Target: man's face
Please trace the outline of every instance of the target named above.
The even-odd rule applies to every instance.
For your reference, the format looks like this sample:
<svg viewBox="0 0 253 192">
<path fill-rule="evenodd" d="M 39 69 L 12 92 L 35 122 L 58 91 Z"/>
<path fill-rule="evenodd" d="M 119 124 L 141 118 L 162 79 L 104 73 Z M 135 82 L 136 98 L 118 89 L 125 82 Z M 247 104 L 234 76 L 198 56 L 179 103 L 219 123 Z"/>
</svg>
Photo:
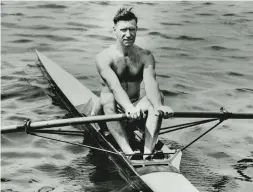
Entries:
<svg viewBox="0 0 253 192">
<path fill-rule="evenodd" d="M 116 25 L 115 24 L 114 29 L 116 36 L 117 40 L 121 42 L 122 45 L 128 47 L 133 45 L 135 41 L 137 30 L 137 24 L 135 20 L 133 19 L 134 20 L 126 21 L 118 21 Z"/>
</svg>

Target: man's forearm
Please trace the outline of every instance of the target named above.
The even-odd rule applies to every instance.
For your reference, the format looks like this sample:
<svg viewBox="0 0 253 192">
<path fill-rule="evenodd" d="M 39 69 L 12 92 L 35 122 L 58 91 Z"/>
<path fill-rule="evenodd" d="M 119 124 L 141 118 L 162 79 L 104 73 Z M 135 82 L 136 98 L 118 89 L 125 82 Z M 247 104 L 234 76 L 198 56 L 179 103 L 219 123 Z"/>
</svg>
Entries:
<svg viewBox="0 0 253 192">
<path fill-rule="evenodd" d="M 145 84 L 145 88 L 147 97 L 153 106 L 156 107 L 162 105 L 162 100 L 159 87 L 158 84 L 155 79 L 149 79 Z"/>
<path fill-rule="evenodd" d="M 114 96 L 116 101 L 117 101 L 118 105 L 119 104 L 125 109 L 131 105 L 132 105 L 132 104 L 127 94 L 123 89 L 122 87 L 118 87 L 120 88 L 116 88 L 112 90 Z"/>
</svg>

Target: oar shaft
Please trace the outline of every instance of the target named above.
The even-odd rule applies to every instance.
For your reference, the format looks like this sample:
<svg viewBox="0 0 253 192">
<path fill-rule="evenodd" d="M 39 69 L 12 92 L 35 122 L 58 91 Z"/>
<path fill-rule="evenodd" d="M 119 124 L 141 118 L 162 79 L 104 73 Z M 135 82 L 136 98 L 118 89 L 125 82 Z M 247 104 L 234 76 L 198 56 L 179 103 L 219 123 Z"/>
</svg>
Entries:
<svg viewBox="0 0 253 192">
<path fill-rule="evenodd" d="M 114 114 L 112 115 L 101 115 L 97 116 L 81 117 L 74 118 L 68 119 L 63 119 L 47 121 L 37 122 L 31 123 L 30 127 L 33 128 L 37 129 L 44 128 L 57 127 L 69 125 L 75 125 L 85 123 L 94 123 L 108 121 L 114 121 L 121 120 L 124 118 L 126 118 L 125 114 Z"/>
<path fill-rule="evenodd" d="M 23 132 L 25 129 L 24 125 L 7 125 L 9 126 L 5 126 L 1 127 L 1 134 L 4 133 L 10 133 L 19 132 Z"/>
<path fill-rule="evenodd" d="M 220 119 L 224 118 L 233 119 L 253 119 L 253 113 L 228 113 L 208 112 L 175 112 L 173 117 L 176 118 L 216 118 Z"/>
<path fill-rule="evenodd" d="M 97 116 L 81 117 L 66 119 L 51 120 L 47 121 L 35 122 L 31 122 L 28 128 L 37 129 L 45 128 L 58 127 L 70 125 L 75 125 L 85 123 L 93 123 L 106 121 L 118 121 L 127 118 L 125 114 L 114 114 L 112 115 L 101 115 Z M 25 127 L 24 124 L 22 125 L 15 125 L 5 126 L 1 128 L 1 133 L 8 133 L 24 131 Z"/>
</svg>

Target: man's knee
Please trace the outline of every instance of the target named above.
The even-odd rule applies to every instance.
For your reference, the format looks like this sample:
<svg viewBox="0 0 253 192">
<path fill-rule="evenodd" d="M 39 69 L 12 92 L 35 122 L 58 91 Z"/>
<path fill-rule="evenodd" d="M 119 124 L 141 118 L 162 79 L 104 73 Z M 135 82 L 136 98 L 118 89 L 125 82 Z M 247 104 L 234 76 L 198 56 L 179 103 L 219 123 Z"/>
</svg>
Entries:
<svg viewBox="0 0 253 192">
<path fill-rule="evenodd" d="M 102 105 L 109 103 L 115 102 L 115 101 L 114 97 L 112 93 L 102 93 L 100 96 L 100 100 Z"/>
<path fill-rule="evenodd" d="M 100 100 L 102 107 L 103 105 L 103 110 L 105 114 L 116 113 L 115 101 L 114 97 L 112 93 L 103 93 L 105 94 L 101 94 L 100 96 Z"/>
<path fill-rule="evenodd" d="M 164 104 L 164 96 L 162 92 L 160 90 L 161 100 L 162 104 Z"/>
<path fill-rule="evenodd" d="M 151 105 L 152 107 L 152 105 L 148 99 L 147 96 L 145 96 L 136 104 L 136 108 L 137 107 L 144 112 L 148 111 L 148 109 Z"/>
<path fill-rule="evenodd" d="M 148 108 L 148 114 L 153 114 L 155 110 L 153 106 L 154 105 L 150 105 Z"/>
<path fill-rule="evenodd" d="M 90 115 L 93 116 L 98 115 L 102 115 L 103 114 L 102 105 L 100 99 L 101 98 L 98 99 L 93 102 L 93 104 Z"/>
</svg>

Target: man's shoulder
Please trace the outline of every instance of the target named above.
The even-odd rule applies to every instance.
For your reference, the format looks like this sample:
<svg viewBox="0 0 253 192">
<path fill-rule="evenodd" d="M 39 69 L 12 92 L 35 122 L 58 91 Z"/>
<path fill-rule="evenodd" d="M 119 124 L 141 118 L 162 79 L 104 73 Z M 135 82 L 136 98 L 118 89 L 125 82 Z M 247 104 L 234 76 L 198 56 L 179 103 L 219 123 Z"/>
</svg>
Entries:
<svg viewBox="0 0 253 192">
<path fill-rule="evenodd" d="M 150 50 L 146 49 L 144 49 L 139 47 L 137 48 L 138 52 L 137 50 L 140 59 L 142 63 L 146 66 L 149 66 L 150 64 L 154 66 L 155 66 L 155 60 L 153 55 Z"/>
<path fill-rule="evenodd" d="M 109 58 L 111 55 L 112 50 L 112 46 L 109 47 L 104 49 L 96 55 L 97 60 L 99 58 Z"/>
<path fill-rule="evenodd" d="M 142 55 L 140 56 L 145 56 L 152 55 L 151 51 L 147 49 L 144 49 L 138 46 L 135 46 L 136 49 L 138 54 Z"/>
<path fill-rule="evenodd" d="M 99 53 L 97 54 L 95 58 L 96 60 L 96 65 L 99 67 L 103 67 L 108 66 L 113 62 L 112 51 L 112 46 L 109 47 L 103 50 Z"/>
</svg>

